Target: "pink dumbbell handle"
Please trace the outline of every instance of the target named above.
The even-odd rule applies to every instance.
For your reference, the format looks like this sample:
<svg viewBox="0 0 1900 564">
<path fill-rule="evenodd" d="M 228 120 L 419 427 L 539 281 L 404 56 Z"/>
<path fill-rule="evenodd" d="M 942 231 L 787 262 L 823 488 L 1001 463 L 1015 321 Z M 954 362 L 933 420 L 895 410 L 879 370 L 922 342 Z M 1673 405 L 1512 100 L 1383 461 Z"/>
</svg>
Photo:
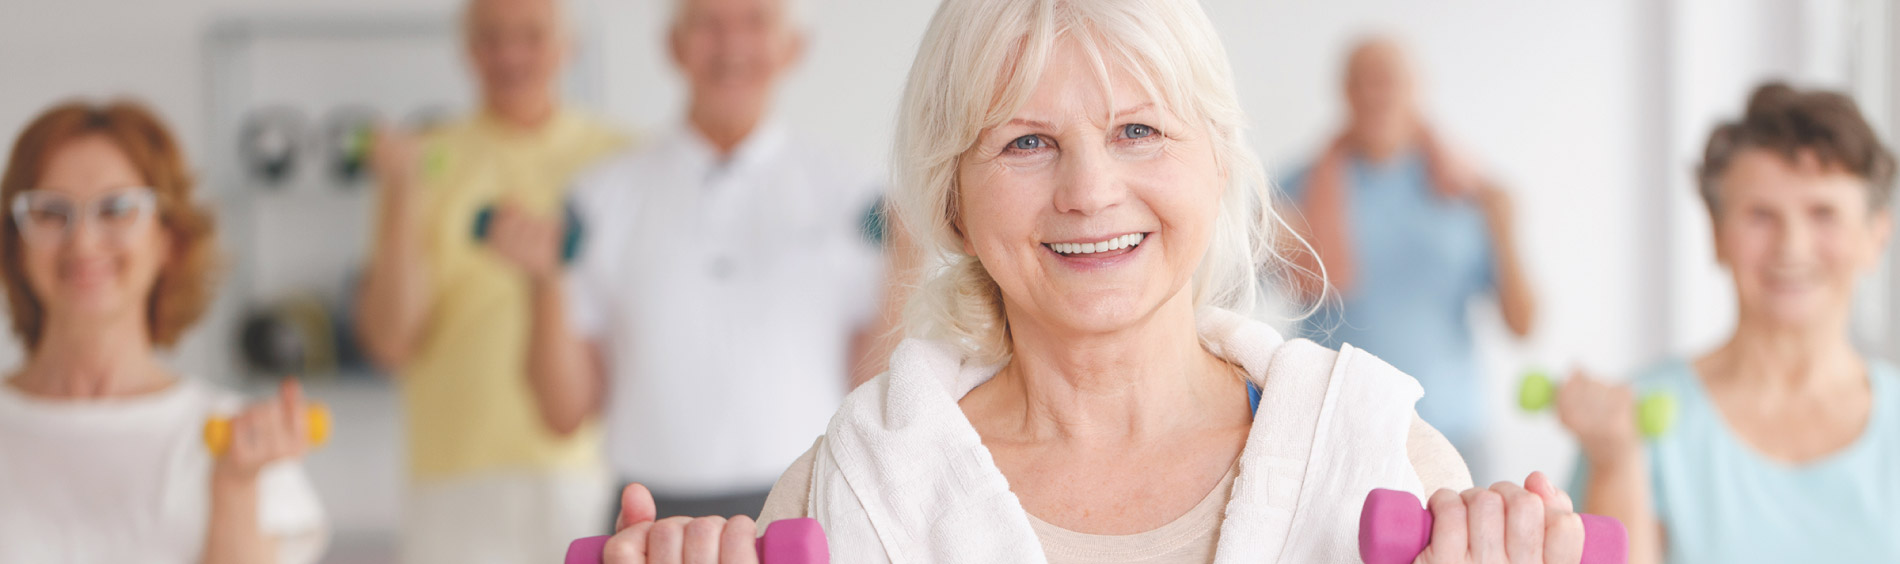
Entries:
<svg viewBox="0 0 1900 564">
<path fill-rule="evenodd" d="M 760 564 L 829 564 L 828 545 L 819 522 L 809 517 L 776 521 L 769 525 L 765 534 L 756 541 Z M 565 564 L 601 564 L 603 559 L 602 553 L 609 536 L 599 536 L 577 539 L 570 544 L 565 560 Z"/>
<path fill-rule="evenodd" d="M 1383 489 L 1375 489 L 1367 495 L 1360 520 L 1359 543 L 1362 560 L 1367 564 L 1411 564 L 1430 543 L 1432 515 L 1412 493 Z M 1582 518 L 1585 534 L 1582 564 L 1626 564 L 1628 555 L 1627 533 L 1622 524 L 1614 518 L 1585 514 Z"/>
</svg>

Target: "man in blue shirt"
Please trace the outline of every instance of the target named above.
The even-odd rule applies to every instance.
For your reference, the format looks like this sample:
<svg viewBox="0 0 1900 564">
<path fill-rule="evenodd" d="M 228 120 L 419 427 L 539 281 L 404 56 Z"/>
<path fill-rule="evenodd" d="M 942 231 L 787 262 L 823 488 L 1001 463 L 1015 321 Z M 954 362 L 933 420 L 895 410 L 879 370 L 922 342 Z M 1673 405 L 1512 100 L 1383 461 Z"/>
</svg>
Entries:
<svg viewBox="0 0 1900 564">
<path fill-rule="evenodd" d="M 1297 282 L 1308 300 L 1320 299 L 1327 282 L 1342 299 L 1306 321 L 1305 335 L 1333 348 L 1344 342 L 1369 351 L 1417 378 L 1427 391 L 1418 405 L 1420 416 L 1446 435 L 1475 468 L 1483 468 L 1482 435 L 1484 427 L 1479 369 L 1466 307 L 1473 297 L 1496 296 L 1506 325 L 1519 337 L 1530 333 L 1536 304 L 1516 256 L 1509 195 L 1453 157 L 1422 121 L 1414 98 L 1412 77 L 1401 50 L 1389 39 L 1372 39 L 1356 45 L 1348 61 L 1344 89 L 1350 110 L 1346 127 L 1318 160 L 1285 182 L 1291 203 L 1299 208 L 1294 225 L 1316 253 L 1296 252 L 1296 261 L 1313 275 Z"/>
</svg>

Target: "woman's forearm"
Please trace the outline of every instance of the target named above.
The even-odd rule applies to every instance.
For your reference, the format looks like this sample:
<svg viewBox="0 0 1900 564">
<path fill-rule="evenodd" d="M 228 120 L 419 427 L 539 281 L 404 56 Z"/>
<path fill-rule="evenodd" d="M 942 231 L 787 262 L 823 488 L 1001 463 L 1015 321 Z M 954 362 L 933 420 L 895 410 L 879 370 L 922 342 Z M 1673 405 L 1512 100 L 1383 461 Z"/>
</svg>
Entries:
<svg viewBox="0 0 1900 564">
<path fill-rule="evenodd" d="M 1294 226 L 1281 239 L 1281 256 L 1290 257 L 1290 263 L 1298 270 L 1290 274 L 1289 281 L 1302 300 L 1310 301 L 1319 299 L 1324 293 L 1329 275 L 1336 278 L 1339 273 L 1323 269 L 1323 261 L 1320 257 L 1320 244 L 1313 233 L 1309 223 L 1302 219 L 1289 218 L 1289 223 Z M 1298 215 L 1306 215 L 1301 208 Z"/>
<path fill-rule="evenodd" d="M 215 477 L 212 481 L 210 511 L 204 555 L 201 561 L 205 564 L 267 564 L 276 561 L 275 540 L 265 536 L 259 526 L 258 513 L 259 502 L 256 480 L 227 480 Z"/>
<path fill-rule="evenodd" d="M 558 434 L 565 435 L 572 433 L 599 411 L 605 386 L 604 368 L 595 348 L 572 331 L 567 320 L 564 288 L 559 276 L 535 279 L 531 283 L 531 325 L 528 356 L 528 375 L 537 406 L 545 423 Z"/>
<path fill-rule="evenodd" d="M 423 258 L 422 231 L 419 224 L 416 196 L 404 188 L 385 189 L 377 231 L 376 247 L 356 304 L 357 326 L 361 332 L 363 344 L 370 357 L 384 368 L 393 371 L 400 369 L 413 353 L 426 315 L 429 299 L 428 273 Z"/>
<path fill-rule="evenodd" d="M 1646 459 L 1643 453 L 1637 452 L 1614 460 L 1591 461 L 1587 486 L 1588 496 L 1583 512 L 1616 518 L 1623 523 L 1628 532 L 1630 564 L 1661 564 L 1663 552 L 1663 530 L 1654 509 Z"/>
<path fill-rule="evenodd" d="M 1295 249 L 1292 255 L 1296 265 L 1308 271 L 1295 282 L 1309 300 L 1319 298 L 1329 283 L 1336 291 L 1348 292 L 1356 279 L 1351 241 L 1348 235 L 1344 156 L 1329 155 L 1315 164 L 1309 176 L 1305 197 L 1299 206 L 1299 216 L 1293 223 L 1311 249 Z"/>
<path fill-rule="evenodd" d="M 1499 306 L 1506 325 L 1518 337 L 1528 336 L 1534 328 L 1537 308 L 1535 295 L 1524 271 L 1517 249 L 1514 225 L 1514 210 L 1508 196 L 1501 189 L 1486 182 L 1480 189 L 1480 204 L 1485 213 L 1492 249 Z"/>
</svg>

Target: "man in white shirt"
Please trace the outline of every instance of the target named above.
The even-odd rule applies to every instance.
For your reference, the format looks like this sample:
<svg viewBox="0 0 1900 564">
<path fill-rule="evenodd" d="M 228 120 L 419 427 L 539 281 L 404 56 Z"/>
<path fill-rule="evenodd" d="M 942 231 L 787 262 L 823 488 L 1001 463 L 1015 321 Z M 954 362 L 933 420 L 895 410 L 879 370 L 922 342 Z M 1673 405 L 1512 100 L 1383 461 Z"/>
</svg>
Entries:
<svg viewBox="0 0 1900 564">
<path fill-rule="evenodd" d="M 670 34 L 670 52 L 692 90 L 685 123 L 675 131 L 582 177 L 572 194 L 585 232 L 579 257 L 563 271 L 553 256 L 558 227 L 526 217 L 497 217 L 497 230 L 510 242 L 498 250 L 539 275 L 534 276 L 529 380 L 546 423 L 565 434 L 604 408 L 608 460 L 621 479 L 645 483 L 655 496 L 660 515 L 757 515 L 775 478 L 819 436 L 842 398 L 865 329 L 872 326 L 879 306 L 881 254 L 865 223 L 878 198 L 873 181 L 829 159 L 767 117 L 773 89 L 804 48 L 784 0 L 680 0 Z"/>
</svg>

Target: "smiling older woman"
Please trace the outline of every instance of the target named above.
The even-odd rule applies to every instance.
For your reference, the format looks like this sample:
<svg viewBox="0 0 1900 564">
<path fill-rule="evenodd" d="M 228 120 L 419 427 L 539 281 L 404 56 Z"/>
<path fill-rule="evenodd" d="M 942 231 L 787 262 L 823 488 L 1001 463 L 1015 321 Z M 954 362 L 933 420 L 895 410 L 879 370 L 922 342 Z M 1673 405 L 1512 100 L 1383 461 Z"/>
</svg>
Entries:
<svg viewBox="0 0 1900 564">
<path fill-rule="evenodd" d="M 948 0 L 937 10 L 914 63 L 899 118 L 894 205 L 911 238 L 944 265 L 928 274 L 905 311 L 908 335 L 886 373 L 854 391 L 835 416 L 826 435 L 784 475 L 769 498 L 761 521 L 805 515 L 819 519 L 840 562 L 1312 562 L 1352 560 L 1360 502 L 1375 487 L 1431 492 L 1437 529 L 1422 562 L 1577 562 L 1583 531 L 1566 498 L 1535 473 L 1524 488 L 1508 483 L 1462 492 L 1471 482 L 1455 450 L 1415 415 L 1416 381 L 1350 345 L 1339 353 L 1305 341 L 1284 341 L 1269 327 L 1236 312 L 1253 311 L 1258 265 L 1276 263 L 1268 237 L 1277 230 L 1261 168 L 1247 143 L 1230 65 L 1208 18 L 1194 0 Z M 753 523 L 743 518 L 651 519 L 651 501 L 637 484 L 625 491 L 621 529 L 605 551 L 612 562 L 750 562 Z"/>
<path fill-rule="evenodd" d="M 1736 323 L 1726 343 L 1697 357 L 1668 359 L 1637 376 L 1632 385 L 1601 383 L 1580 373 L 1565 383 L 1557 401 L 1562 422 L 1577 435 L 1583 452 L 1577 476 L 1578 495 L 1594 512 L 1619 518 L 1629 526 L 1631 563 L 1900 562 L 1900 420 L 1900 371 L 1888 361 L 1857 351 L 1849 330 L 1856 286 L 1885 257 L 1893 227 L 1892 197 L 1897 161 L 1851 98 L 1835 92 L 1799 90 L 1777 83 L 1760 86 L 1749 98 L 1744 115 L 1712 130 L 1699 171 L 1699 190 L 1712 224 L 1714 255 L 1728 271 L 1735 289 Z M 1671 429 L 1648 440 L 1639 435 L 1634 414 L 1636 391 L 1674 398 L 1681 412 Z"/>
</svg>

